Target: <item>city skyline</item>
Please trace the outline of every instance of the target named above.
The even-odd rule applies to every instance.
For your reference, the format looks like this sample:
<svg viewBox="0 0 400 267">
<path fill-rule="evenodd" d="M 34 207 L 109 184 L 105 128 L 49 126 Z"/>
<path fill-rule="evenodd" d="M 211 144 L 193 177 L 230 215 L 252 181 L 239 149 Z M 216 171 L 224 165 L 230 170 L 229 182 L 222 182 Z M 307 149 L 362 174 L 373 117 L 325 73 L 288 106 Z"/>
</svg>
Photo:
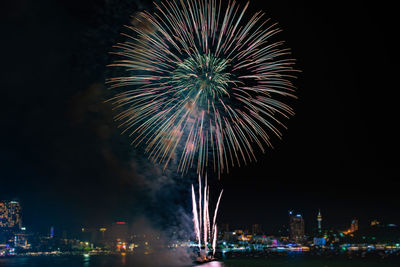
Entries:
<svg viewBox="0 0 400 267">
<path fill-rule="evenodd" d="M 54 226 L 49 227 L 47 233 L 35 233 L 29 230 L 29 226 L 22 224 L 22 207 L 18 202 L 4 200 L 0 202 L 0 248 L 12 246 L 27 249 L 32 249 L 30 242 L 38 238 L 49 241 L 53 239 L 62 240 L 76 240 L 72 242 L 98 244 L 113 243 L 118 251 L 122 249 L 127 250 L 129 242 L 135 242 L 136 239 L 142 240 L 146 240 L 146 234 L 157 235 L 153 238 L 159 239 L 162 234 L 156 231 L 149 225 L 143 228 L 145 221 L 139 225 L 134 222 L 117 221 L 107 225 L 98 225 L 94 227 L 82 226 L 79 231 L 66 233 L 65 229 L 59 229 L 55 230 Z M 372 220 L 367 224 L 359 225 L 357 218 L 352 219 L 347 228 L 326 228 L 321 225 L 322 217 L 320 209 L 314 219 L 317 221 L 317 226 L 306 230 L 305 226 L 306 222 L 301 213 L 291 210 L 287 213 L 288 224 L 283 226 L 282 230 L 278 233 L 273 233 L 268 230 L 264 230 L 261 224 L 254 224 L 241 227 L 240 228 L 232 227 L 228 224 L 222 224 L 218 226 L 218 242 L 223 242 L 239 238 L 238 240 L 247 241 L 261 240 L 265 237 L 271 239 L 282 240 L 279 242 L 291 242 L 299 244 L 304 244 L 312 242 L 315 245 L 322 245 L 339 242 L 340 238 L 344 238 L 347 242 L 353 239 L 357 242 L 353 237 L 360 238 L 360 234 L 369 236 L 373 241 L 376 237 L 370 235 L 381 235 L 377 229 L 379 228 L 384 231 L 392 231 L 392 235 L 400 236 L 400 229 L 398 225 L 376 220 Z M 175 242 L 193 242 L 193 233 L 187 232 L 182 235 L 177 235 L 177 233 L 173 233 Z M 381 237 L 378 237 L 378 241 L 382 242 Z"/>
<path fill-rule="evenodd" d="M 220 232 L 239 231 L 249 234 L 258 235 L 262 234 L 275 235 L 286 235 L 281 232 L 286 226 L 287 234 L 293 240 L 298 241 L 307 236 L 317 235 L 324 231 L 331 230 L 340 231 L 344 233 L 353 233 L 359 230 L 359 223 L 358 219 L 354 217 L 346 226 L 341 225 L 337 226 L 323 227 L 322 220 L 321 209 L 318 209 L 315 218 L 315 222 L 309 218 L 305 219 L 301 213 L 291 210 L 287 211 L 289 218 L 286 224 L 278 226 L 280 230 L 276 231 L 269 229 L 265 229 L 265 225 L 258 223 L 252 223 L 240 226 L 227 223 L 219 223 L 218 228 Z M 27 231 L 27 227 L 31 231 L 30 226 L 22 223 L 22 207 L 18 201 L 12 200 L 0 200 L 0 230 L 14 229 L 18 232 L 23 231 Z M 75 231 L 68 229 L 70 234 L 74 236 L 78 233 L 82 233 L 87 232 L 92 233 L 98 231 L 102 234 L 103 238 L 105 232 L 117 227 L 125 227 L 127 232 L 128 226 L 136 223 L 134 221 L 114 221 L 110 224 L 86 225 L 80 225 Z M 365 229 L 372 226 L 385 226 L 389 225 L 395 227 L 399 226 L 381 219 L 375 219 L 361 223 L 361 228 Z M 40 234 L 47 234 L 52 239 L 55 234 L 55 229 L 53 225 L 46 225 L 48 229 Z M 66 235 L 67 229 L 57 228 L 57 236 Z M 135 229 L 130 229 L 130 231 L 135 231 Z"/>
</svg>

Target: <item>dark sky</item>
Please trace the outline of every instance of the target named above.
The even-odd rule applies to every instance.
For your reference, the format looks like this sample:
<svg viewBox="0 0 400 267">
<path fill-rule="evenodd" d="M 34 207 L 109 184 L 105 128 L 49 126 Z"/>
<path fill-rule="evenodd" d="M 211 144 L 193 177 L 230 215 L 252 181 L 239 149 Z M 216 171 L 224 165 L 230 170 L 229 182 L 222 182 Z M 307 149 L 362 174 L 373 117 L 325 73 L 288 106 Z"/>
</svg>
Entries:
<svg viewBox="0 0 400 267">
<path fill-rule="evenodd" d="M 190 201 L 185 194 L 190 178 L 177 178 L 171 171 L 166 174 L 149 164 L 140 151 L 129 146 L 129 139 L 121 134 L 112 120 L 113 112 L 108 104 L 102 102 L 110 96 L 103 83 L 109 72 L 106 65 L 112 62 L 109 53 L 115 43 L 122 40 L 123 25 L 129 23 L 130 15 L 139 9 L 152 7 L 150 3 L 128 0 L 76 1 L 34 1 L 22 0 L 13 2 L 1 10 L 1 80 L 2 84 L 0 168 L 0 199 L 19 199 L 23 206 L 25 224 L 35 230 L 43 230 L 54 224 L 60 229 L 109 223 L 118 219 L 132 220 L 139 215 L 153 213 L 151 218 L 156 221 L 179 206 L 189 212 Z M 374 4 L 337 2 L 314 5 L 300 1 L 252 1 L 253 10 L 263 9 L 285 31 L 279 35 L 292 50 L 301 73 L 296 81 L 298 100 L 290 101 L 297 114 L 287 123 L 289 128 L 281 140 L 274 140 L 275 148 L 258 157 L 259 161 L 242 168 L 235 168 L 218 181 L 216 177 L 209 177 L 215 187 L 225 189 L 219 220 L 237 227 L 260 222 L 266 230 L 274 231 L 287 221 L 287 210 L 294 209 L 304 214 L 308 228 L 314 227 L 317 210 L 321 209 L 325 225 L 333 227 L 345 227 L 353 217 L 359 218 L 362 225 L 375 218 L 389 222 L 400 223 L 398 147 L 396 92 L 399 88 L 394 57 L 399 53 L 392 40 L 398 31 L 395 27 L 394 7 L 380 2 Z"/>
</svg>

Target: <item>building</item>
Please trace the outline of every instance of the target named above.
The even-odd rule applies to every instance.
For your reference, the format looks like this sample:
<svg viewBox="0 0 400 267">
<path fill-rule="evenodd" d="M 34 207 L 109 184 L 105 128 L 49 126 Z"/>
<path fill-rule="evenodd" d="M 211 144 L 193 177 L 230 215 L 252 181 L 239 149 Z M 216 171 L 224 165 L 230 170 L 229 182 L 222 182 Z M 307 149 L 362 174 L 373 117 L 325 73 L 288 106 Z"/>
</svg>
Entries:
<svg viewBox="0 0 400 267">
<path fill-rule="evenodd" d="M 322 224 L 322 218 L 320 210 L 319 211 L 317 216 L 318 228 L 318 232 L 321 233 L 322 231 L 322 227 L 321 222 Z"/>
<path fill-rule="evenodd" d="M 21 228 L 22 226 L 21 209 L 20 203 L 16 201 L 0 201 L 0 228 Z"/>
<path fill-rule="evenodd" d="M 304 220 L 301 214 L 296 214 L 296 215 L 291 211 L 289 211 L 289 231 L 290 237 L 293 241 L 297 242 L 301 242 L 304 240 L 305 234 Z"/>
<path fill-rule="evenodd" d="M 224 232 L 229 232 L 230 230 L 229 224 L 227 223 L 223 224 L 221 226 L 221 231 Z"/>
<path fill-rule="evenodd" d="M 359 228 L 358 223 L 358 219 L 354 219 L 351 221 L 350 228 L 342 232 L 342 233 L 346 235 L 351 234 L 349 235 L 354 236 L 354 233 L 358 231 Z"/>
<path fill-rule="evenodd" d="M 376 220 L 372 220 L 370 224 L 370 226 L 379 226 L 380 224 L 380 222 L 379 221 L 375 219 Z"/>
<path fill-rule="evenodd" d="M 353 219 L 351 223 L 350 229 L 351 230 L 349 231 L 355 233 L 353 232 L 358 231 L 358 221 L 357 219 Z"/>
<path fill-rule="evenodd" d="M 85 241 L 88 242 L 93 243 L 97 242 L 97 229 L 95 228 L 89 228 L 83 227 L 82 226 L 81 231 L 79 238 L 81 241 Z"/>
<path fill-rule="evenodd" d="M 252 227 L 252 234 L 255 235 L 260 235 L 262 232 L 261 225 L 259 224 L 253 224 Z"/>
<path fill-rule="evenodd" d="M 122 241 L 126 242 L 129 238 L 129 230 L 128 225 L 126 222 L 122 221 L 118 221 L 118 222 L 113 223 L 110 230 L 110 234 L 111 240 L 116 241 Z"/>
<path fill-rule="evenodd" d="M 108 229 L 104 227 L 100 227 L 102 228 L 99 228 L 99 230 L 101 233 L 101 241 L 103 241 L 104 243 L 105 237 L 105 233 L 107 230 Z"/>
<path fill-rule="evenodd" d="M 245 231 L 241 229 L 238 229 L 234 231 L 235 234 L 240 235 L 245 233 Z"/>
<path fill-rule="evenodd" d="M 31 245 L 28 242 L 28 234 L 24 232 L 26 231 L 22 231 L 20 232 L 15 234 L 14 237 L 14 247 L 18 247 L 21 248 L 26 249 L 30 248 Z"/>
<path fill-rule="evenodd" d="M 238 236 L 240 236 L 235 233 L 237 232 L 224 232 L 223 236 L 223 240 L 225 241 L 232 242 L 236 242 L 238 240 Z"/>
<path fill-rule="evenodd" d="M 326 243 L 326 239 L 323 237 L 314 237 L 313 242 L 314 246 L 325 246 Z"/>
<path fill-rule="evenodd" d="M 51 226 L 50 231 L 50 236 L 48 237 L 53 238 L 54 238 L 54 228 L 55 227 Z"/>
</svg>

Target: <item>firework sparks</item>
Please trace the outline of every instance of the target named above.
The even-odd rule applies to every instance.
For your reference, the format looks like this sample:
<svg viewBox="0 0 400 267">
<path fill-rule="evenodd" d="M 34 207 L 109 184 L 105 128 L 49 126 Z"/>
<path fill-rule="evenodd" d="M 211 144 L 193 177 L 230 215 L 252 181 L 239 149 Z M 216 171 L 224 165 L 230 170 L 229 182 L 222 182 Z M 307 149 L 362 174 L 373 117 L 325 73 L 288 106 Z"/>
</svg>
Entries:
<svg viewBox="0 0 400 267">
<path fill-rule="evenodd" d="M 198 245 L 200 249 L 201 245 L 201 239 L 200 232 L 201 226 L 199 226 L 199 217 L 197 211 L 196 201 L 195 197 L 194 188 L 192 184 L 192 197 L 193 215 L 194 228 L 195 230 L 196 238 L 198 241 Z"/>
<path fill-rule="evenodd" d="M 193 215 L 194 229 L 199 249 L 201 255 L 201 248 L 204 244 L 204 251 L 202 256 L 207 257 L 208 251 L 208 244 L 211 244 L 214 256 L 216 250 L 217 236 L 217 227 L 216 220 L 220 202 L 222 197 L 223 189 L 218 198 L 214 213 L 212 225 L 210 224 L 209 205 L 209 187 L 207 184 L 207 176 L 205 179 L 205 183 L 204 188 L 201 188 L 201 178 L 199 175 L 199 197 L 198 195 L 199 203 L 198 208 L 197 205 L 195 191 L 192 184 L 192 203 Z M 201 199 L 203 198 L 203 202 L 201 205 Z M 203 242 L 202 240 L 201 232 L 203 235 Z M 202 192 L 204 189 L 203 197 L 202 196 Z M 201 225 L 203 225 L 203 229 L 201 229 Z"/>
<path fill-rule="evenodd" d="M 219 0 L 193 0 L 183 1 L 174 0 L 157 3 L 155 13 L 139 12 L 133 21 L 134 25 L 127 27 L 133 31 L 127 42 L 118 44 L 114 53 L 120 57 L 112 66 L 121 67 L 126 70 L 126 75 L 109 79 L 110 87 L 121 90 L 111 100 L 120 113 L 115 117 L 121 126 L 133 139 L 132 143 L 138 145 L 142 144 L 151 159 L 166 166 L 174 157 L 179 161 L 178 170 L 183 173 L 194 166 L 199 173 L 205 173 L 209 167 L 219 174 L 223 172 L 229 172 L 229 167 L 256 160 L 254 151 L 257 148 L 264 152 L 266 146 L 271 146 L 270 134 L 282 137 L 279 128 L 286 128 L 280 120 L 294 114 L 292 109 L 281 100 L 286 97 L 294 97 L 294 87 L 291 81 L 294 76 L 294 60 L 289 57 L 290 49 L 282 48 L 283 42 L 272 42 L 270 38 L 281 31 L 274 24 L 270 26 L 263 12 L 258 12 L 251 16 L 245 15 L 249 2 L 242 8 L 234 1 L 226 5 Z"/>
</svg>

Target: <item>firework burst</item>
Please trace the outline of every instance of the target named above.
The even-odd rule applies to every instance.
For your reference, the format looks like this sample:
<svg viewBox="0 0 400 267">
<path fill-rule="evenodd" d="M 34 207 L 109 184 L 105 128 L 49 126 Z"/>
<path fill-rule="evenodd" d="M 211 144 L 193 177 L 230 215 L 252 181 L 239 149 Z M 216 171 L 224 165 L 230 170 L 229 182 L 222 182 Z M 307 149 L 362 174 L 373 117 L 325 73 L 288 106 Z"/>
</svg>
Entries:
<svg viewBox="0 0 400 267">
<path fill-rule="evenodd" d="M 266 146 L 272 146 L 270 139 L 271 134 L 281 137 L 280 128 L 286 128 L 279 120 L 293 115 L 292 109 L 281 100 L 288 96 L 294 97 L 294 87 L 291 81 L 295 72 L 289 49 L 282 48 L 283 42 L 272 42 L 271 38 L 280 31 L 275 24 L 269 24 L 263 12 L 258 12 L 250 16 L 245 15 L 249 3 L 242 7 L 234 1 L 226 5 L 219 0 L 174 0 L 155 3 L 156 9 L 155 13 L 141 12 L 136 14 L 132 26 L 128 26 L 132 33 L 126 35 L 130 40 L 116 45 L 114 54 L 118 55 L 120 59 L 115 61 L 111 66 L 123 67 L 127 74 L 107 80 L 111 88 L 119 88 L 119 92 L 111 100 L 120 113 L 115 117 L 123 131 L 130 134 L 135 145 L 142 144 L 152 160 L 167 166 L 172 158 L 177 158 L 179 171 L 183 173 L 192 167 L 196 168 L 198 173 L 202 173 L 210 166 L 219 174 L 225 171 L 229 172 L 229 167 L 256 160 L 255 149 L 259 149 L 264 153 Z"/>
</svg>

